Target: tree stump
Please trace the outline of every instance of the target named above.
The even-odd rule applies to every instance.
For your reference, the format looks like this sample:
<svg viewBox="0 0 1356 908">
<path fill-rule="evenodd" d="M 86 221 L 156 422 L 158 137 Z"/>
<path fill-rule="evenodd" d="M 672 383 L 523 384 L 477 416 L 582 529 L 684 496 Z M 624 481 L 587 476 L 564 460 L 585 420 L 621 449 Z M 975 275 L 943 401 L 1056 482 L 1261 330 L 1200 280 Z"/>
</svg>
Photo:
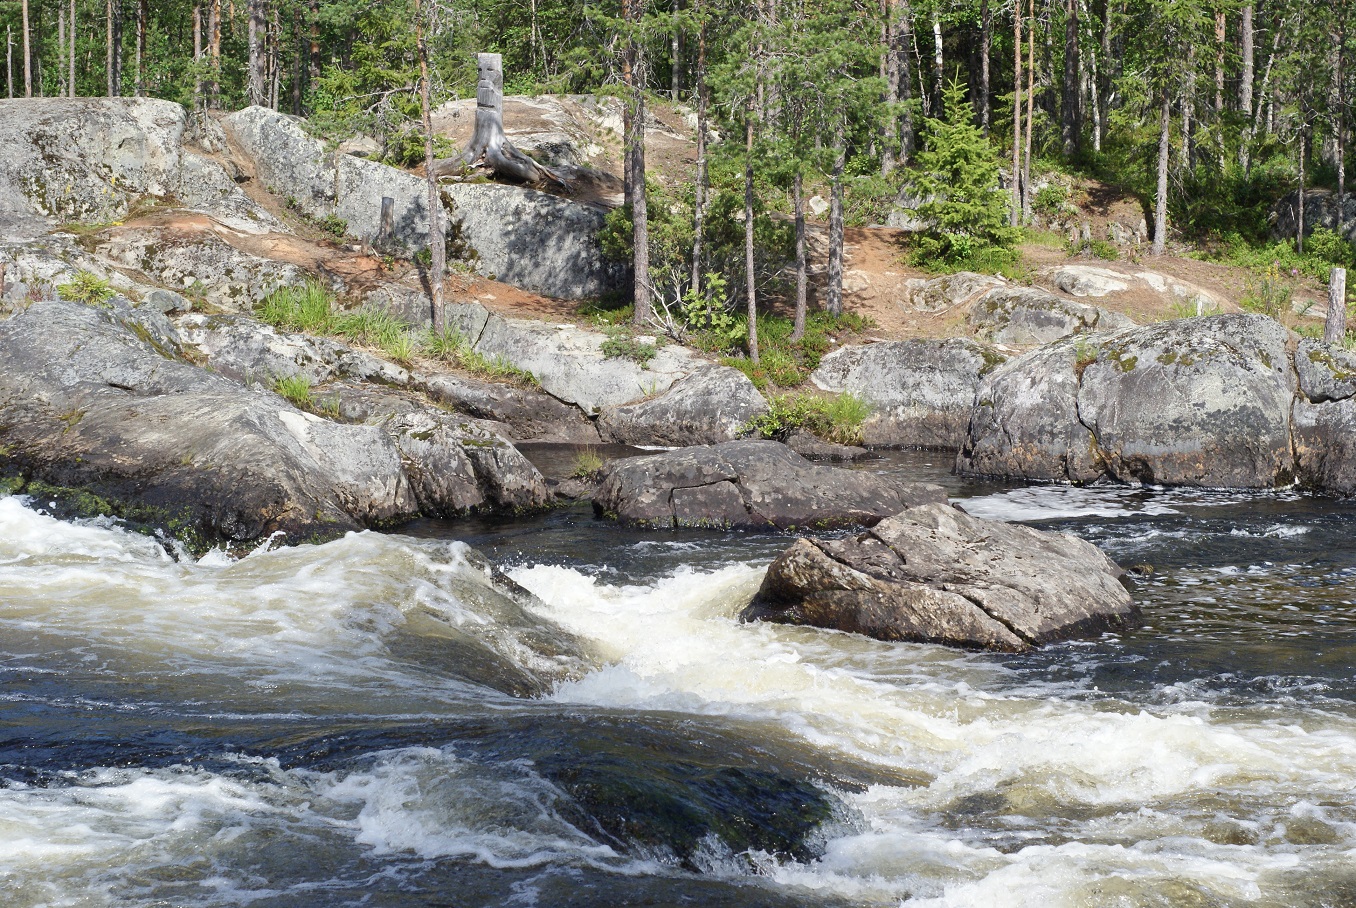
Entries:
<svg viewBox="0 0 1356 908">
<path fill-rule="evenodd" d="M 474 131 L 466 150 L 459 157 L 440 160 L 433 166 L 437 177 L 455 175 L 482 161 L 497 176 L 528 183 L 554 182 L 563 186 L 564 182 L 554 171 L 539 164 L 520 151 L 506 138 L 503 125 L 503 86 L 502 55 L 495 53 L 479 53 L 478 60 L 477 104 Z"/>
<path fill-rule="evenodd" d="M 1344 340 L 1346 332 L 1346 269 L 1341 267 L 1333 267 L 1330 274 L 1328 307 L 1325 321 L 1324 342 L 1328 344 L 1340 344 Z"/>
</svg>

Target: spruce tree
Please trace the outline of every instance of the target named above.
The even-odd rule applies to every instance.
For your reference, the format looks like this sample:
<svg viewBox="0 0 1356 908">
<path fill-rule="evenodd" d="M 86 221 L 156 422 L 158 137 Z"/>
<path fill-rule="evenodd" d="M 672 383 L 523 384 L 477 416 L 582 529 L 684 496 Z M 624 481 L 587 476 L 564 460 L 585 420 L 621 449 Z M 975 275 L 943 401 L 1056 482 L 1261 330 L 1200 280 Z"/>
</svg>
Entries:
<svg viewBox="0 0 1356 908">
<path fill-rule="evenodd" d="M 1010 250 L 1019 232 L 1008 224 L 1010 197 L 998 188 L 999 156 L 975 123 L 974 111 L 959 81 L 953 81 L 945 88 L 944 119 L 927 118 L 927 147 L 917 155 L 915 186 L 920 196 L 927 200 L 918 211 L 927 226 L 915 244 L 915 257 L 922 263 L 935 260 L 955 262 L 989 249 Z"/>
</svg>

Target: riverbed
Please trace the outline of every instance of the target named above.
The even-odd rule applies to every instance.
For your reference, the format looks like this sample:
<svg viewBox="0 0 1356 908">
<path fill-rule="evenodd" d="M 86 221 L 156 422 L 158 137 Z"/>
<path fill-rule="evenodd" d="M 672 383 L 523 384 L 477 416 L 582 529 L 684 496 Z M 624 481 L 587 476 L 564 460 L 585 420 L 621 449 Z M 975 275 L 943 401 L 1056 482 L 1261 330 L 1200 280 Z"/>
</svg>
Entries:
<svg viewBox="0 0 1356 908">
<path fill-rule="evenodd" d="M 972 653 L 801 628 L 739 624 L 737 616 L 790 536 L 709 531 L 634 532 L 595 519 L 586 504 L 520 520 L 415 523 L 400 533 L 360 533 L 323 545 L 210 554 L 200 559 L 102 520 L 62 522 L 42 513 L 45 502 L 0 497 L 0 892 L 5 906 L 366 906 L 497 905 L 1336 906 L 1356 903 L 1356 505 L 1304 494 L 984 484 L 955 479 L 945 455 L 898 452 L 863 466 L 942 483 L 970 513 L 1079 534 L 1129 568 L 1146 621 L 1133 630 L 1019 655 Z"/>
</svg>

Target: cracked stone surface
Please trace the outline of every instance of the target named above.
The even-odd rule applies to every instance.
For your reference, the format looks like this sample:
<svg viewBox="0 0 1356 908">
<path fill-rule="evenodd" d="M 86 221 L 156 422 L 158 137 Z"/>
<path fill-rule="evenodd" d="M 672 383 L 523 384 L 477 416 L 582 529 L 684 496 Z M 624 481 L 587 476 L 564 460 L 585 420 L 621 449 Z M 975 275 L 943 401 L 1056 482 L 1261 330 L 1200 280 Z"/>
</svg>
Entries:
<svg viewBox="0 0 1356 908">
<path fill-rule="evenodd" d="M 755 599 L 744 612 L 744 619 L 814 626 L 864 634 L 881 640 L 935 643 L 968 648 L 1021 652 L 1043 644 L 1127 626 L 1138 618 L 1138 610 L 1119 578 L 1123 571 L 1093 545 L 1069 535 L 976 518 L 943 503 L 931 503 L 905 510 L 857 536 L 844 539 L 800 539 L 773 562 Z"/>
<path fill-rule="evenodd" d="M 595 512 L 628 524 L 659 527 L 716 526 L 734 528 L 765 528 L 869 526 L 904 508 L 928 502 L 946 502 L 945 491 L 938 485 L 907 482 L 887 476 L 812 464 L 779 442 L 755 440 L 685 448 L 649 456 L 616 461 L 610 465 L 594 498 Z"/>
</svg>

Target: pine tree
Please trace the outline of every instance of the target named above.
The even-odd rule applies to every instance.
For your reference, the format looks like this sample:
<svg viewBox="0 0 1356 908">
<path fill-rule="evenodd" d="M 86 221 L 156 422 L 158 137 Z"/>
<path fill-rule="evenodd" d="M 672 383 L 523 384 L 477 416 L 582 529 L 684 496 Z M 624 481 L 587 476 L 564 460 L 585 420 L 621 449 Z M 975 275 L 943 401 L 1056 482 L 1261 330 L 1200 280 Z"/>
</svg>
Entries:
<svg viewBox="0 0 1356 908">
<path fill-rule="evenodd" d="M 987 249 L 1011 249 L 1019 232 L 1008 224 L 1010 197 L 998 188 L 999 156 L 975 124 L 974 111 L 959 81 L 953 81 L 945 88 L 944 119 L 927 118 L 928 147 L 917 155 L 915 184 L 920 196 L 928 200 L 918 211 L 928 225 L 915 246 L 919 261 L 939 260 L 955 262 Z"/>
</svg>

